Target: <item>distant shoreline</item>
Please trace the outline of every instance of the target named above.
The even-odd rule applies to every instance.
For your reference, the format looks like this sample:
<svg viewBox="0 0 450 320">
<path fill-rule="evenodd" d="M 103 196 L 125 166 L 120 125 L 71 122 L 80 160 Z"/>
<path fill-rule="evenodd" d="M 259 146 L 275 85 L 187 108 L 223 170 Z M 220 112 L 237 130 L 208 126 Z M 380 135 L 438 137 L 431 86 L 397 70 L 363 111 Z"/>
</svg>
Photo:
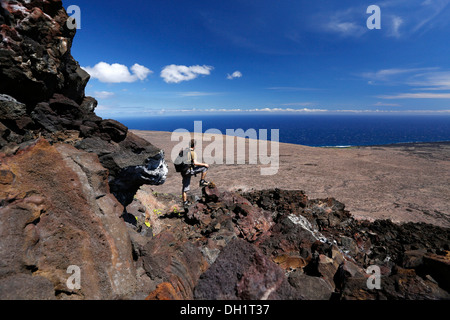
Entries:
<svg viewBox="0 0 450 320">
<path fill-rule="evenodd" d="M 450 145 L 450 141 L 436 141 L 434 142 L 405 142 L 397 143 L 385 144 L 377 145 L 363 146 L 359 146 L 362 147 L 415 147 L 426 146 L 445 145 Z"/>
<path fill-rule="evenodd" d="M 362 145 L 329 146 L 311 146 L 300 144 L 285 142 L 281 142 L 279 143 L 315 148 L 339 149 L 360 148 L 383 147 L 391 148 L 394 147 L 418 147 L 423 146 L 432 147 L 436 147 L 440 145 L 450 145 L 450 140 L 448 141 L 441 141 L 423 142 L 419 141 L 415 142 L 404 142 L 384 144 Z M 151 130 L 131 129 L 129 128 L 130 131 L 135 132 L 156 132 L 168 134 L 172 134 L 172 132 L 168 131 Z M 245 137 L 246 140 L 251 138 Z M 225 133 L 223 136 L 227 136 Z M 241 138 L 243 137 L 238 137 Z"/>
</svg>

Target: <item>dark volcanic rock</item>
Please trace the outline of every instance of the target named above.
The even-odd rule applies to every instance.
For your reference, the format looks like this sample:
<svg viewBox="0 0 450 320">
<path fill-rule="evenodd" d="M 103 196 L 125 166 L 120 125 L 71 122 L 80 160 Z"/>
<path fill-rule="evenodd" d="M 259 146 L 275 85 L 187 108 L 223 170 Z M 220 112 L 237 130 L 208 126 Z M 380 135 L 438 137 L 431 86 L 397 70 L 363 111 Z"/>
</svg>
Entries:
<svg viewBox="0 0 450 320">
<path fill-rule="evenodd" d="M 120 142 L 124 140 L 127 135 L 128 129 L 127 127 L 117 121 L 109 119 L 108 120 L 104 120 L 100 123 L 99 128 L 100 126 L 100 131 L 107 133 L 111 138 L 112 141 L 116 142 Z"/>
<path fill-rule="evenodd" d="M 82 101 L 84 97 L 84 88 L 89 79 L 89 75 L 81 69 L 79 65 L 73 58 L 70 51 L 72 43 L 76 30 L 68 28 L 66 24 L 68 16 L 62 5 L 62 1 L 2 1 L 3 9 L 1 13 L 4 23 L 1 27 L 0 33 L 3 40 L 0 45 L 0 92 L 11 95 L 19 101 L 30 105 L 47 100 L 56 92 L 61 93 L 78 102 Z"/>
<path fill-rule="evenodd" d="M 334 288 L 326 281 L 322 278 L 319 277 L 309 276 L 299 271 L 295 271 L 289 275 L 288 280 L 290 284 L 295 290 L 298 296 L 302 297 L 306 297 L 311 300 L 330 300 L 334 292 Z"/>
<path fill-rule="evenodd" d="M 191 227 L 188 232 L 183 229 L 183 240 L 176 240 L 172 246 L 184 246 L 187 240 L 193 242 L 210 266 L 206 272 L 202 273 L 195 286 L 193 297 L 197 299 L 316 299 L 448 299 L 447 282 L 448 259 L 445 255 L 448 244 L 448 230 L 425 224 L 396 225 L 385 221 L 358 221 L 352 218 L 343 204 L 331 198 L 308 200 L 302 192 L 281 190 L 256 191 L 242 195 L 230 192 L 220 192 L 215 185 L 203 189 L 203 198 L 189 208 L 180 224 Z M 180 299 L 179 284 L 165 275 L 148 299 Z M 369 289 L 368 283 L 370 275 L 366 269 L 371 266 L 379 267 L 381 288 Z M 245 219 L 249 216 L 255 216 L 268 222 L 268 228 L 261 229 L 254 238 L 242 228 L 243 224 L 249 230 L 257 230 L 258 219 Z M 173 263 L 168 260 L 159 267 L 174 273 Z M 187 270 L 188 274 L 198 275 L 198 270 Z M 271 205 L 266 199 L 277 199 Z M 183 254 L 177 250 L 170 256 Z M 294 201 L 288 200 L 292 194 Z M 289 206 L 294 202 L 298 206 Z M 410 232 L 415 229 L 415 236 Z M 181 269 L 185 270 L 186 262 Z"/>
<path fill-rule="evenodd" d="M 0 120 L 17 120 L 26 115 L 27 110 L 25 104 L 19 102 L 15 99 L 9 96 L 4 94 L 0 94 Z"/>
<path fill-rule="evenodd" d="M 67 28 L 68 16 L 60 0 L 2 1 L 0 9 L 0 216 L 1 223 L 0 268 L 0 298 L 5 299 L 104 299 L 129 298 L 135 295 L 139 287 L 130 234 L 137 237 L 121 218 L 124 208 L 110 191 L 109 183 L 113 180 L 114 193 L 125 204 L 140 184 L 164 184 L 167 169 L 163 155 L 158 148 L 128 132 L 125 126 L 114 120 L 103 120 L 94 113 L 97 102 L 94 98 L 86 97 L 84 92 L 89 76 L 72 57 L 71 48 L 76 29 Z M 66 269 L 73 264 L 81 269 L 81 289 L 70 289 L 66 282 L 69 276 Z M 114 180 L 121 171 L 122 176 Z"/>
<path fill-rule="evenodd" d="M 301 212 L 303 208 L 308 204 L 308 198 L 304 192 L 299 190 L 295 191 L 276 189 L 272 190 L 263 190 L 259 192 L 244 193 L 243 196 L 247 198 L 251 202 L 266 210 L 280 214 L 288 214 Z"/>
<path fill-rule="evenodd" d="M 76 31 L 67 26 L 68 16 L 60 0 L 48 1 L 2 1 L 0 36 L 1 34 L 0 48 L 0 147 L 9 153 L 14 153 L 20 144 L 28 142 L 42 136 L 51 143 L 64 142 L 75 146 L 79 149 L 97 154 L 102 165 L 109 170 L 110 181 L 122 174 L 111 186 L 124 204 L 118 187 L 124 187 L 123 193 L 128 193 L 143 184 L 164 184 L 167 167 L 159 149 L 142 139 L 129 132 L 127 127 L 117 121 L 109 119 L 105 120 L 95 115 L 96 99 L 85 96 L 84 92 L 89 76 L 71 56 L 71 47 Z M 161 166 L 153 166 L 155 160 Z"/>
<path fill-rule="evenodd" d="M 289 285 L 283 271 L 275 263 L 271 261 L 256 248 L 247 242 L 239 239 L 235 239 L 230 241 L 214 263 L 201 277 L 195 289 L 194 295 L 195 299 L 213 300 L 242 300 L 291 299 L 296 298 L 292 289 Z"/>
</svg>

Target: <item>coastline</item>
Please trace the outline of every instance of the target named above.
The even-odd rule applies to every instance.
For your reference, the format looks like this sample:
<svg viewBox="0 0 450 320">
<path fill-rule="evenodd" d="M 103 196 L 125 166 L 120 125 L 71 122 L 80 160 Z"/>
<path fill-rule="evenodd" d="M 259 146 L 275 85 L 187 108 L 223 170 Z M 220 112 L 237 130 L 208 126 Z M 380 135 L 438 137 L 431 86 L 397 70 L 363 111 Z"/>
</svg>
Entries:
<svg viewBox="0 0 450 320">
<path fill-rule="evenodd" d="M 290 190 L 303 190 L 311 198 L 325 198 L 332 197 L 342 202 L 355 218 L 371 220 L 380 219 L 390 219 L 394 222 L 424 222 L 450 228 L 450 218 L 448 186 L 450 182 L 450 148 L 450 142 L 434 142 L 432 143 L 407 143 L 383 146 L 364 146 L 348 148 L 335 148 L 313 147 L 283 143 L 279 143 L 280 165 L 278 173 L 273 176 L 260 176 L 260 165 L 238 164 L 212 164 L 208 174 L 209 180 L 214 181 L 219 188 L 229 190 L 259 190 L 275 188 Z M 170 156 L 171 150 L 180 142 L 171 140 L 171 132 L 134 130 L 129 130 L 165 151 L 169 169 L 168 179 L 164 185 L 156 187 L 144 187 L 159 193 L 180 193 L 181 179 L 174 169 Z M 197 180 L 193 179 L 191 192 L 198 195 L 200 191 Z"/>
<path fill-rule="evenodd" d="M 380 144 L 364 146 L 354 146 L 357 147 L 387 147 L 385 148 L 392 147 L 439 147 L 443 145 L 448 146 L 446 145 L 450 145 L 450 141 L 439 141 L 427 142 L 423 142 L 417 141 L 419 142 L 405 142 L 386 144 Z"/>
</svg>

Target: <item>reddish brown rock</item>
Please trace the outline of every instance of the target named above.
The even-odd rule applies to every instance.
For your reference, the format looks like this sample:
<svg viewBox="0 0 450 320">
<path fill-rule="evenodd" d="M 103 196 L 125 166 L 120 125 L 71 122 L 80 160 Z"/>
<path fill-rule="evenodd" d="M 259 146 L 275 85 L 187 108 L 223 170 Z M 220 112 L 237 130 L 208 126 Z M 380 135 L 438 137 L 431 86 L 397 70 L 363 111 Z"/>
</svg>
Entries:
<svg viewBox="0 0 450 320">
<path fill-rule="evenodd" d="M 131 253 L 131 245 L 125 224 L 119 217 L 123 208 L 109 192 L 107 181 L 107 173 L 98 161 L 95 155 L 80 151 L 68 145 L 58 145 L 52 146 L 41 138 L 36 144 L 20 151 L 14 156 L 0 156 L 0 167 L 2 187 L 0 193 L 2 204 L 0 208 L 1 236 L 0 257 L 0 296 L 19 299 L 29 297 L 21 286 L 13 286 L 14 278 L 27 280 L 30 292 L 34 292 L 45 285 L 45 290 L 35 297 L 50 299 L 108 299 L 133 296 L 136 286 L 136 273 Z M 70 265 L 77 265 L 81 271 L 81 289 L 70 289 L 66 283 L 70 275 L 66 271 Z M 48 290 L 50 282 L 53 289 Z"/>
<path fill-rule="evenodd" d="M 167 282 L 172 287 L 170 291 L 172 296 L 184 299 L 193 299 L 193 291 L 201 274 L 205 271 L 208 265 L 201 252 L 194 244 L 186 240 L 183 234 L 176 234 L 167 231 L 163 231 L 147 243 L 143 249 L 142 259 L 144 268 L 148 276 L 155 282 Z M 164 286 L 159 289 L 161 291 L 167 291 L 168 286 Z"/>
<path fill-rule="evenodd" d="M 303 266 L 303 262 L 308 263 L 311 259 L 311 249 L 312 245 L 316 240 L 309 230 L 304 229 L 302 226 L 298 225 L 288 217 L 284 217 L 277 223 L 263 236 L 257 241 L 256 245 L 267 255 L 275 261 L 279 261 L 280 256 L 296 257 L 303 260 L 297 260 Z"/>
<path fill-rule="evenodd" d="M 294 292 L 287 282 L 283 270 L 265 256 L 254 246 L 243 240 L 235 239 L 230 241 L 214 263 L 200 278 L 196 287 L 194 295 L 195 299 L 217 300 L 226 300 L 247 299 L 251 300 L 280 299 L 291 299 L 296 298 Z"/>
<path fill-rule="evenodd" d="M 208 202 L 216 202 L 218 201 L 220 196 L 220 192 L 219 190 L 214 183 L 210 183 L 210 185 L 204 188 L 202 188 L 202 192 L 205 198 L 205 201 Z"/>
<path fill-rule="evenodd" d="M 234 211 L 238 219 L 236 225 L 244 239 L 248 241 L 252 242 L 256 241 L 259 237 L 270 229 L 274 224 L 270 212 L 264 211 L 249 204 L 243 204 L 237 205 Z"/>
<path fill-rule="evenodd" d="M 148 300 L 182 300 L 182 298 L 179 294 L 174 288 L 172 284 L 168 282 L 164 282 L 160 284 L 156 287 L 156 289 L 145 299 Z"/>
</svg>

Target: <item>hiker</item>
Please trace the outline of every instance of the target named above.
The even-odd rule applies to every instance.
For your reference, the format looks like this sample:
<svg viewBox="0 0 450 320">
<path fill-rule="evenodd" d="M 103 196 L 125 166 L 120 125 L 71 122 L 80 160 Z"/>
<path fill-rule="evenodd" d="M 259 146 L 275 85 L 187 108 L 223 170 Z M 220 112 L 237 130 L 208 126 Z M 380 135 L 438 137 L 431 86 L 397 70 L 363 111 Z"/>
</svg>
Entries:
<svg viewBox="0 0 450 320">
<path fill-rule="evenodd" d="M 187 193 L 190 189 L 190 184 L 192 175 L 197 176 L 197 174 L 201 174 L 201 178 L 199 184 L 200 187 L 204 187 L 209 185 L 209 182 L 205 180 L 207 172 L 209 165 L 205 163 L 201 163 L 197 161 L 197 155 L 195 151 L 196 142 L 193 138 L 190 142 L 190 148 L 185 148 L 187 149 L 181 151 L 179 156 L 181 156 L 185 169 L 180 169 L 182 177 L 182 197 L 183 205 L 186 206 L 188 205 L 187 197 Z"/>
</svg>

